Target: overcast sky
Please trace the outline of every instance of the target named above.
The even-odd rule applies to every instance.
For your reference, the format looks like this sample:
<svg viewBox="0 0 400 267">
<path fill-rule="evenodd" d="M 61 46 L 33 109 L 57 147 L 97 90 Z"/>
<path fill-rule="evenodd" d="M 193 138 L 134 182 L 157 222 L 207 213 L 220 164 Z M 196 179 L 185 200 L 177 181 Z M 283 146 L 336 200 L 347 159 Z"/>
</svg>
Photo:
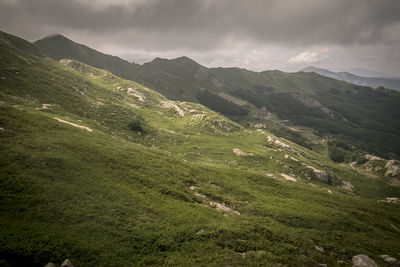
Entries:
<svg viewBox="0 0 400 267">
<path fill-rule="evenodd" d="M 156 57 L 172 58 L 185 55 L 206 66 L 235 66 L 255 70 L 279 69 L 287 71 L 295 71 L 310 65 L 329 68 L 334 70 L 340 68 L 364 68 L 400 76 L 400 0 L 0 0 L 0 30 L 34 41 L 52 33 L 60 33 L 73 40 L 109 54 L 116 55 L 128 60 L 140 63 L 150 61 Z"/>
</svg>

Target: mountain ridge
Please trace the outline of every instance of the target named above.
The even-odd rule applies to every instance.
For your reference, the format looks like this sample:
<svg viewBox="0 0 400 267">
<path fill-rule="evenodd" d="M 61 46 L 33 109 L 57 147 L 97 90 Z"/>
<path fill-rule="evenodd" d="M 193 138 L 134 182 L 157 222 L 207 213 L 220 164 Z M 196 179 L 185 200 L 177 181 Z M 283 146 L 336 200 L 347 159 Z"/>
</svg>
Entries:
<svg viewBox="0 0 400 267">
<path fill-rule="evenodd" d="M 313 67 L 306 67 L 300 71 L 307 72 L 315 72 L 324 76 L 353 83 L 359 85 L 364 86 L 368 86 L 376 88 L 379 87 L 383 87 L 395 90 L 400 92 L 400 79 L 389 78 L 371 77 L 364 77 L 356 75 L 352 73 L 343 71 L 341 72 L 333 72 L 326 69 L 319 68 Z"/>
<path fill-rule="evenodd" d="M 341 139 L 371 153 L 375 153 L 387 158 L 394 153 L 399 157 L 400 151 L 395 148 L 400 146 L 399 128 L 397 102 L 398 97 L 397 93 L 384 89 L 377 90 L 366 87 L 357 86 L 316 74 L 311 74 L 303 72 L 293 73 L 288 73 L 277 71 L 254 72 L 237 68 L 207 68 L 186 57 L 182 57 L 174 59 L 156 59 L 151 62 L 140 65 L 128 65 L 122 69 L 114 66 L 105 68 L 115 74 L 127 79 L 140 82 L 164 95 L 171 100 L 187 101 L 200 103 L 231 118 L 245 125 L 265 124 L 269 129 L 282 136 L 302 144 L 311 143 L 307 136 L 291 131 L 292 126 L 311 127 L 316 133 Z M 74 55 L 79 55 L 76 59 L 90 65 L 94 65 L 91 59 L 84 56 L 80 57 L 78 52 L 70 52 Z M 53 53 L 62 46 L 56 45 L 49 38 L 46 43 Z M 386 138 L 377 139 L 372 137 L 379 133 Z M 285 126 L 279 121 L 289 121 L 289 125 Z M 77 46 L 73 46 L 67 50 L 74 50 Z M 236 103 L 248 103 L 240 106 Z M 68 57 L 63 50 L 62 55 Z M 233 102 L 233 98 L 239 100 Z"/>
</svg>

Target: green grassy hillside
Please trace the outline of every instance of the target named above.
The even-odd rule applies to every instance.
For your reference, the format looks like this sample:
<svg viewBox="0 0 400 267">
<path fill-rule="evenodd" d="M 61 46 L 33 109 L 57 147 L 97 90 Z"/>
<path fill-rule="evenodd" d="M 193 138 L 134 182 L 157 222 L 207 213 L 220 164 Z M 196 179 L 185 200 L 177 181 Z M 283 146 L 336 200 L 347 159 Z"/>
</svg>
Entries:
<svg viewBox="0 0 400 267">
<path fill-rule="evenodd" d="M 118 62 L 110 61 L 106 64 L 101 62 L 112 58 L 60 36 L 51 36 L 35 42 L 36 46 L 55 59 L 69 58 L 78 60 L 90 65 L 106 69 L 124 78 L 140 82 L 173 100 L 198 102 L 244 125 L 264 124 L 267 129 L 282 137 L 287 138 L 299 144 L 312 148 L 316 138 L 310 138 L 309 131 L 320 138 L 329 139 L 334 142 L 338 141 L 386 158 L 399 158 L 400 152 L 400 93 L 383 88 L 375 89 L 359 86 L 318 75 L 314 73 L 286 73 L 278 71 L 267 71 L 259 73 L 237 68 L 219 68 L 209 69 L 186 57 L 182 57 L 170 60 L 158 58 L 149 63 L 141 65 L 134 65 L 119 59 Z M 307 126 L 307 133 L 291 130 Z M 259 115 L 266 112 L 269 116 Z M 332 155 L 333 159 L 342 158 Z"/>
<path fill-rule="evenodd" d="M 75 266 L 157 266 L 161 265 L 238 266 L 312 266 L 326 262 L 329 266 L 350 265 L 352 255 L 364 253 L 383 264 L 378 256 L 385 253 L 394 256 L 399 252 L 400 206 L 382 201 L 387 197 L 400 197 L 400 189 L 394 186 L 397 176 L 384 176 L 386 160 L 370 161 L 351 166 L 333 162 L 323 153 L 314 152 L 262 129 L 250 130 L 197 103 L 172 101 L 143 85 L 117 77 L 109 72 L 72 60 L 55 61 L 45 57 L 26 41 L 1 32 L 0 39 L 0 239 L 0 266 L 43 266 L 49 261 L 60 263 L 68 257 Z M 318 252 L 314 246 L 323 246 L 325 253 Z M 368 171 L 369 164 L 375 164 L 373 171 Z"/>
</svg>

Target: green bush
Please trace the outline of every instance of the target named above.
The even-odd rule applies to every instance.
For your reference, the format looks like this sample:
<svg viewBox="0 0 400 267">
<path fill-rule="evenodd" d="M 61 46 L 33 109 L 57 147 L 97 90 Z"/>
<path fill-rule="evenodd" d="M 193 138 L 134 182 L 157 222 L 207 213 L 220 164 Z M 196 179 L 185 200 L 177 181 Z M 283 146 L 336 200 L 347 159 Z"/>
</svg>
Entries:
<svg viewBox="0 0 400 267">
<path fill-rule="evenodd" d="M 145 132 L 143 124 L 145 124 L 139 119 L 135 119 L 135 120 L 131 122 L 128 124 L 128 128 L 132 131 L 141 132 L 141 133 Z"/>
</svg>

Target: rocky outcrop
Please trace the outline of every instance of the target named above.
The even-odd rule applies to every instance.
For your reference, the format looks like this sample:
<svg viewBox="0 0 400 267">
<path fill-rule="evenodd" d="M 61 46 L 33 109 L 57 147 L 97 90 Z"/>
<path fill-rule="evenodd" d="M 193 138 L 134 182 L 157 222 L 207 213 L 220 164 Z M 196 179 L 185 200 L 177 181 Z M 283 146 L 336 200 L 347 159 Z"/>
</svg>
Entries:
<svg viewBox="0 0 400 267">
<path fill-rule="evenodd" d="M 293 153 L 298 154 L 298 153 L 295 149 L 288 145 L 278 140 L 271 137 L 272 136 L 267 136 L 268 143 L 272 144 L 276 146 L 284 149 L 288 151 Z"/>
<path fill-rule="evenodd" d="M 317 169 L 313 169 L 313 174 L 315 177 L 316 178 L 321 181 L 325 183 L 330 184 L 332 183 L 331 178 L 332 177 L 325 172 Z"/>
<path fill-rule="evenodd" d="M 388 255 L 380 255 L 381 258 L 387 263 L 394 266 L 400 266 L 400 261 L 399 261 L 395 258 L 391 257 Z"/>
<path fill-rule="evenodd" d="M 0 101 L 0 108 L 6 108 L 8 106 L 6 102 L 2 101 Z"/>
<path fill-rule="evenodd" d="M 325 252 L 323 247 L 319 246 L 315 246 L 315 250 L 316 250 L 321 253 L 324 253 Z"/>
<path fill-rule="evenodd" d="M 352 192 L 354 187 L 351 183 L 347 181 L 343 181 L 342 185 L 339 187 L 350 192 Z"/>
<path fill-rule="evenodd" d="M 252 156 L 255 154 L 247 152 L 241 150 L 237 148 L 234 148 L 233 151 L 237 156 Z"/>
<path fill-rule="evenodd" d="M 319 180 L 324 183 L 329 184 L 337 184 L 339 179 L 334 176 L 329 174 L 324 171 L 318 169 L 312 166 L 302 163 L 302 165 L 309 169 L 311 169 L 313 177 Z"/>
<path fill-rule="evenodd" d="M 293 177 L 282 173 L 281 176 L 285 179 L 289 181 L 291 181 L 296 182 L 297 180 L 297 179 Z"/>
<path fill-rule="evenodd" d="M 172 110 L 181 117 L 183 117 L 185 116 L 185 112 L 176 104 L 172 101 L 166 100 L 167 101 L 162 101 L 160 102 L 160 106 L 163 108 L 170 109 Z"/>
<path fill-rule="evenodd" d="M 366 255 L 362 254 L 355 256 L 352 259 L 353 267 L 378 267 L 378 265 L 376 263 L 376 262 Z"/>
<path fill-rule="evenodd" d="M 68 260 L 70 259 L 66 259 L 61 265 L 61 267 L 74 267 L 70 261 Z"/>
<path fill-rule="evenodd" d="M 59 266 L 62 267 L 74 267 L 70 260 L 68 259 L 67 259 Z M 54 263 L 50 262 L 48 263 L 43 267 L 56 267 L 56 265 Z"/>
<path fill-rule="evenodd" d="M 377 200 L 380 202 L 385 202 L 389 203 L 400 204 L 400 198 L 394 197 L 388 197 L 384 200 Z"/>
<path fill-rule="evenodd" d="M 366 154 L 365 157 L 365 159 L 370 161 L 379 160 L 385 160 L 382 158 L 378 157 L 374 155 L 368 154 Z"/>
<path fill-rule="evenodd" d="M 219 203 L 214 201 L 210 201 L 205 195 L 201 194 L 196 190 L 199 189 L 195 186 L 190 186 L 189 189 L 191 191 L 197 196 L 201 198 L 203 202 L 204 202 L 210 206 L 215 208 L 216 210 L 224 212 L 224 215 L 227 216 L 229 215 L 225 212 L 228 212 L 236 215 L 240 215 L 240 212 L 230 207 L 229 207 L 224 203 Z"/>
<path fill-rule="evenodd" d="M 396 176 L 400 174 L 400 161 L 396 160 L 390 160 L 386 163 L 385 167 L 387 170 L 385 174 L 385 176 L 390 176 L 388 175 L 395 176 Z"/>
</svg>

